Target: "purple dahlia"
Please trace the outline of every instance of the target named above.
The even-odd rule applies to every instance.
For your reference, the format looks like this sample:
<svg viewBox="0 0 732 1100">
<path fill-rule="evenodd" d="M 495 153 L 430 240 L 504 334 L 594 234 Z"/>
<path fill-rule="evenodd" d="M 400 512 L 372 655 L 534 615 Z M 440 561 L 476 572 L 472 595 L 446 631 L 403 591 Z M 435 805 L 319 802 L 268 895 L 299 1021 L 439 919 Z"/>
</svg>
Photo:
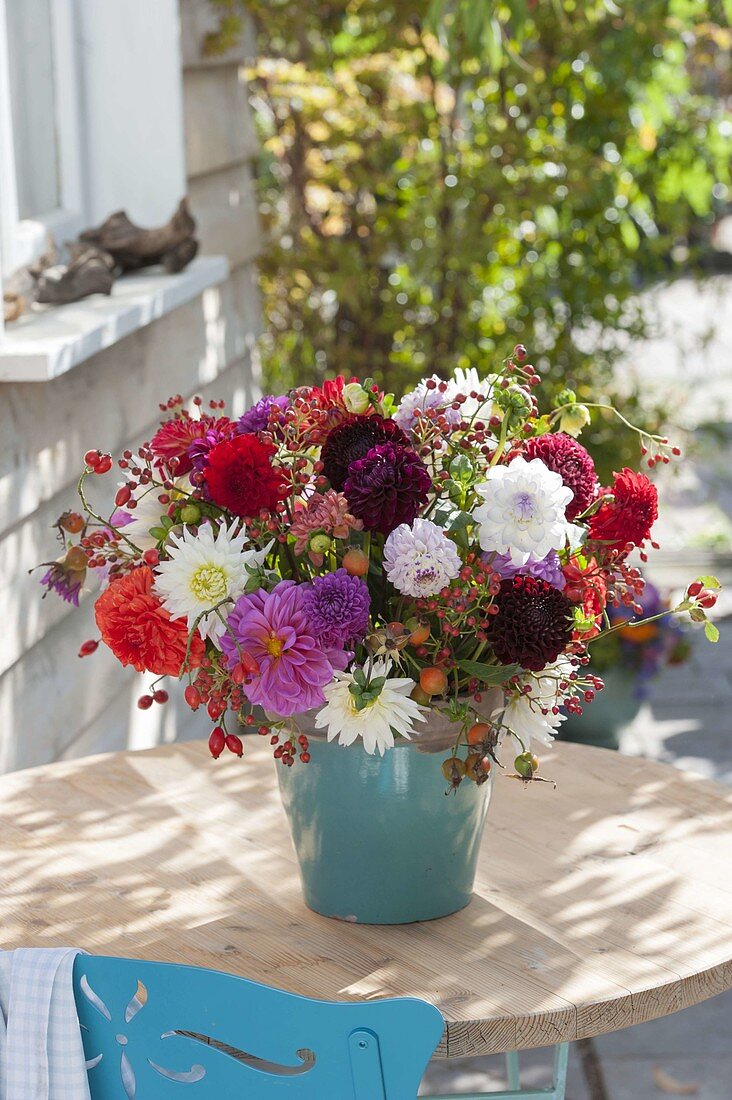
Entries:
<svg viewBox="0 0 732 1100">
<path fill-rule="evenodd" d="M 388 442 L 371 448 L 364 457 L 351 463 L 344 490 L 352 514 L 362 521 L 365 529 L 387 535 L 402 523 L 411 524 L 427 501 L 432 482 L 425 464 L 412 448 L 395 443 Z"/>
<path fill-rule="evenodd" d="M 333 429 L 329 432 L 321 451 L 321 460 L 323 464 L 323 472 L 334 490 L 341 491 L 348 476 L 351 463 L 364 457 L 375 445 L 390 442 L 407 445 L 409 441 L 404 433 L 394 420 L 384 418 L 378 415 L 359 415 Z"/>
<path fill-rule="evenodd" d="M 303 595 L 303 605 L 310 628 L 323 646 L 340 648 L 349 647 L 355 642 L 363 640 L 369 623 L 370 598 L 367 586 L 362 579 L 349 575 L 343 567 L 334 572 L 313 579 L 312 583 L 305 588 Z"/>
<path fill-rule="evenodd" d="M 552 550 L 543 559 L 538 559 L 531 555 L 526 563 L 519 565 L 514 564 L 509 554 L 489 553 L 483 553 L 483 558 L 493 571 L 500 575 L 502 579 L 511 579 L 519 573 L 541 578 L 560 590 L 564 589 L 566 581 L 557 552 Z"/>
<path fill-rule="evenodd" d="M 269 425 L 270 410 L 275 406 L 283 411 L 288 408 L 290 402 L 287 395 L 276 396 L 272 395 L 265 395 L 240 417 L 236 428 L 240 434 L 253 434 L 267 429 Z"/>
</svg>

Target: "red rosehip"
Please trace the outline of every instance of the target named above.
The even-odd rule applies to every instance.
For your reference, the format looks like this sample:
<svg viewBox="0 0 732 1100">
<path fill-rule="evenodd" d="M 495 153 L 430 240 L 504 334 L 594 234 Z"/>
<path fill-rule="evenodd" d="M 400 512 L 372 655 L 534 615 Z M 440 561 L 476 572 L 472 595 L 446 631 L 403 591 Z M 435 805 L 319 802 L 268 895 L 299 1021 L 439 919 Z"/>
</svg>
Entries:
<svg viewBox="0 0 732 1100">
<path fill-rule="evenodd" d="M 89 450 L 84 455 L 84 464 L 94 469 L 97 465 L 101 456 L 101 452 L 98 450 Z"/>
<path fill-rule="evenodd" d="M 130 485 L 123 485 L 118 490 L 115 496 L 115 503 L 118 507 L 122 507 L 130 498 L 132 491 Z"/>
<path fill-rule="evenodd" d="M 239 757 L 243 756 L 243 744 L 240 738 L 234 734 L 227 734 L 225 740 L 226 748 L 232 753 Z"/>
<path fill-rule="evenodd" d="M 184 693 L 184 699 L 188 706 L 193 710 L 197 710 L 201 702 L 201 697 L 198 688 L 191 684 L 186 687 Z"/>
<path fill-rule="evenodd" d="M 223 714 L 226 709 L 225 704 L 221 701 L 216 699 L 210 699 L 207 706 L 207 711 L 210 718 L 215 721 L 217 719 Z"/>
<path fill-rule="evenodd" d="M 95 652 L 99 645 L 99 641 L 95 639 L 89 639 L 81 644 L 78 654 L 79 657 L 84 657 L 90 655 Z"/>
<path fill-rule="evenodd" d="M 703 590 L 703 584 L 699 581 L 694 581 L 688 586 L 687 591 L 687 595 L 692 598 L 698 596 Z"/>
<path fill-rule="evenodd" d="M 212 756 L 216 759 L 220 756 L 224 749 L 226 742 L 226 738 L 223 729 L 217 725 L 211 732 L 208 743 L 209 750 Z"/>
<path fill-rule="evenodd" d="M 153 698 L 150 694 L 146 694 L 139 697 L 137 703 L 138 708 L 142 710 L 147 710 L 152 706 L 153 702 Z"/>
<path fill-rule="evenodd" d="M 95 473 L 99 475 L 107 473 L 113 467 L 113 461 L 111 455 L 107 454 L 103 454 L 99 456 L 96 464 L 93 468 Z"/>
<path fill-rule="evenodd" d="M 698 598 L 697 602 L 699 606 L 705 609 L 713 608 L 717 601 L 717 595 L 710 591 L 704 591 Z"/>
<path fill-rule="evenodd" d="M 147 565 L 152 566 L 159 564 L 159 553 L 157 549 L 152 548 L 145 551 L 143 555 L 143 560 Z"/>
<path fill-rule="evenodd" d="M 153 698 L 156 703 L 160 704 L 164 704 L 168 702 L 169 696 L 168 692 L 163 689 L 157 689 L 153 694 Z"/>
</svg>

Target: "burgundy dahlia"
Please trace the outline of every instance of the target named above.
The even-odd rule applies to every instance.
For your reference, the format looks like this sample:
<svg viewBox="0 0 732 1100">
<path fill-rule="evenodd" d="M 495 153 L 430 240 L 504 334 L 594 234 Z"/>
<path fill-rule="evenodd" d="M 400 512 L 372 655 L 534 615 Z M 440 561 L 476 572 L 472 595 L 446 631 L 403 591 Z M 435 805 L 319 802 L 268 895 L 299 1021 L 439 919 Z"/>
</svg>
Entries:
<svg viewBox="0 0 732 1100">
<path fill-rule="evenodd" d="M 378 415 L 360 415 L 330 430 L 321 451 L 321 460 L 323 464 L 323 472 L 334 490 L 339 491 L 343 489 L 351 463 L 364 457 L 371 448 L 378 444 L 389 442 L 408 445 L 408 439 L 394 420 L 384 418 Z"/>
<path fill-rule="evenodd" d="M 365 529 L 387 535 L 402 523 L 411 524 L 427 501 L 431 480 L 425 465 L 413 449 L 398 443 L 387 442 L 373 447 L 363 457 L 351 463 L 344 490 L 352 514 L 362 521 Z"/>
<path fill-rule="evenodd" d="M 597 476 L 592 458 L 585 448 L 569 435 L 560 432 L 546 434 L 529 439 L 520 454 L 528 461 L 538 457 L 548 468 L 561 476 L 563 483 L 573 491 L 574 496 L 567 506 L 565 514 L 568 521 L 572 521 L 588 507 L 596 497 L 597 483 Z"/>
<path fill-rule="evenodd" d="M 499 612 L 493 616 L 487 633 L 495 654 L 501 663 L 510 664 L 517 663 L 525 669 L 537 672 L 555 661 L 565 649 L 571 638 L 573 629 L 572 604 L 562 592 L 541 578 L 524 575 L 501 581 L 501 590 L 494 601 Z"/>
</svg>

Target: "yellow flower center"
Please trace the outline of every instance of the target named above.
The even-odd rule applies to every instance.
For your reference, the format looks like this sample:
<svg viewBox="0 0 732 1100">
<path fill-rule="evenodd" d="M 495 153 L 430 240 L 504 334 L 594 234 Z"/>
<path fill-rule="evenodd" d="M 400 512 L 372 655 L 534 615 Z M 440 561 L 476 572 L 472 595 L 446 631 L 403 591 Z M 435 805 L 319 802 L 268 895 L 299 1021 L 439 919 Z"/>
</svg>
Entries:
<svg viewBox="0 0 732 1100">
<path fill-rule="evenodd" d="M 190 581 L 190 589 L 196 599 L 203 603 L 211 605 L 225 598 L 228 594 L 228 578 L 225 569 L 220 566 L 210 565 L 201 565 L 193 574 Z"/>
<path fill-rule="evenodd" d="M 280 637 L 272 633 L 265 643 L 265 647 L 268 653 L 277 659 L 281 655 L 283 648 L 283 643 Z"/>
</svg>

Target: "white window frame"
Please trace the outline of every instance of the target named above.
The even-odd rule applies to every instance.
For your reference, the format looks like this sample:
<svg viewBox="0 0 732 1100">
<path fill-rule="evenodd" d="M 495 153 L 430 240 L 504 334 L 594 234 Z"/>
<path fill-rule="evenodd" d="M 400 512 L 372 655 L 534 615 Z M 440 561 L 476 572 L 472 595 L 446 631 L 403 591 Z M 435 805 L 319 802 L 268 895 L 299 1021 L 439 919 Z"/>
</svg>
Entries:
<svg viewBox="0 0 732 1100">
<path fill-rule="evenodd" d="M 54 94 L 59 164 L 60 207 L 31 219 L 20 219 L 16 179 L 6 12 L 6 4 L 22 0 L 0 0 L 0 225 L 3 265 L 6 275 L 36 258 L 44 248 L 49 232 L 59 244 L 76 236 L 86 223 L 86 199 L 82 165 L 80 101 L 77 61 L 76 4 L 71 0 L 50 0 L 51 28 L 54 58 Z"/>
</svg>

